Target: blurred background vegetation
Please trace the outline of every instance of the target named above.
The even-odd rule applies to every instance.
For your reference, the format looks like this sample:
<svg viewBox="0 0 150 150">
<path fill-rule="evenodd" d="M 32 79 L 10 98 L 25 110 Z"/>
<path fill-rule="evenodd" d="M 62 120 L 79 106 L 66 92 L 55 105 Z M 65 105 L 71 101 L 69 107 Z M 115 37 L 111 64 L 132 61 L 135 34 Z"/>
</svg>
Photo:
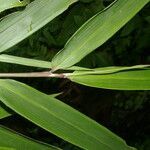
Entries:
<svg viewBox="0 0 150 150">
<path fill-rule="evenodd" d="M 82 112 L 108 128 L 127 141 L 128 144 L 136 147 L 140 150 L 149 150 L 150 146 L 150 100 L 149 102 L 150 92 L 146 91 L 121 91 L 97 89 L 83 86 L 73 83 L 68 80 L 41 78 L 36 79 L 27 78 L 23 79 L 17 79 L 45 93 L 50 94 L 62 92 L 58 97 L 61 100 Z M 39 31 L 5 53 L 24 57 L 51 61 L 52 57 L 64 46 L 67 41 L 83 23 L 95 14 L 109 5 L 114 0 L 80 0 L 80 2 L 74 4 L 70 8 Z M 148 53 L 149 49 L 150 31 L 150 5 L 148 5 L 142 10 L 136 16 L 108 41 L 102 46 L 82 60 L 78 65 L 92 68 L 117 65 L 115 66 L 126 66 L 142 64 L 148 64 L 150 61 L 150 56 Z M 27 120 L 17 115 L 13 115 L 13 116 L 0 120 L 0 124 L 5 125 L 30 137 L 55 145 L 57 145 L 66 150 L 78 150 L 78 148 L 41 129 Z M 19 72 L 42 71 L 43 69 L 28 67 L 24 67 L 17 65 L 8 64 L 4 63 L 0 63 L 0 72 Z M 8 14 L 5 11 L 2 15 Z M 14 11 L 13 9 L 8 11 Z"/>
</svg>

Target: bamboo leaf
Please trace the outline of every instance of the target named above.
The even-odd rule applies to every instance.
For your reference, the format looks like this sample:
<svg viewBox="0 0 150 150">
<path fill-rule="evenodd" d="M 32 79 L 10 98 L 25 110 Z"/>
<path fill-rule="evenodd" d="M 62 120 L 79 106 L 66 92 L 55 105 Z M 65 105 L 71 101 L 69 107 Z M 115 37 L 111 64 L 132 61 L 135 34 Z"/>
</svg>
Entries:
<svg viewBox="0 0 150 150">
<path fill-rule="evenodd" d="M 15 45 L 35 32 L 41 28 L 53 19 L 64 11 L 73 3 L 77 1 L 78 0 L 36 0 L 32 2 L 25 8 L 25 10 L 8 16 L 3 19 L 0 23 L 0 52 L 2 52 Z"/>
<path fill-rule="evenodd" d="M 150 69 L 145 69 L 141 70 L 137 70 L 125 71 L 113 73 L 108 73 L 101 75 L 103 74 L 88 74 L 88 72 L 86 76 L 85 72 L 83 75 L 83 71 L 81 74 L 76 72 L 76 74 L 69 77 L 69 79 L 77 83 L 82 84 L 88 86 L 94 87 L 107 89 L 124 90 L 150 90 Z"/>
<path fill-rule="evenodd" d="M 72 73 L 66 73 L 65 75 L 66 77 L 82 75 L 90 75 L 99 74 L 97 75 L 109 74 L 118 72 L 123 71 L 131 70 L 142 69 L 146 69 L 150 67 L 150 65 L 137 65 L 133 66 L 129 66 L 131 67 L 125 66 L 115 66 L 105 67 L 97 68 L 89 70 L 81 70 L 75 71 Z"/>
<path fill-rule="evenodd" d="M 138 12 L 150 1 L 148 0 L 117 0 L 106 9 L 99 13 L 93 17 L 82 26 L 71 38 L 67 43 L 62 51 L 59 52 L 54 58 L 52 62 L 52 66 L 53 70 L 55 70 L 69 67 L 77 63 L 78 62 L 88 54 L 100 46 L 105 42 L 111 37 L 122 27 Z"/>
<path fill-rule="evenodd" d="M 7 129 L 2 126 L 0 126 L 0 147 L 1 145 L 0 150 L 2 146 L 3 148 L 3 150 L 7 149 L 7 147 L 13 150 L 43 150 L 41 149 L 48 150 L 58 150 L 59 148 L 54 147 L 37 141 L 33 141 L 33 140 L 26 137 L 18 134 L 12 131 Z"/>
<path fill-rule="evenodd" d="M 130 149 L 123 140 L 102 126 L 75 110 L 69 106 L 56 99 L 38 91 L 22 83 L 12 80 L 4 80 L 0 79 L 0 98 L 3 103 L 19 114 L 38 125 L 44 129 L 62 138 L 67 141 L 80 147 L 84 149 L 92 149 L 97 150 L 101 149 L 106 150 L 126 150 Z"/>
<path fill-rule="evenodd" d="M 38 60 L 27 58 L 20 57 L 9 55 L 2 54 L 1 56 L 0 54 L 0 62 L 4 62 L 9 63 L 22 65 L 27 66 L 37 67 L 44 68 L 51 68 L 51 62 L 46 61 Z"/>
<path fill-rule="evenodd" d="M 27 58 L 15 56 L 3 54 L 1 55 L 0 56 L 0 62 L 3 62 L 8 63 L 21 65 L 35 67 L 46 68 L 50 69 L 51 67 L 51 63 L 52 62 L 39 60 Z M 75 66 L 72 66 L 72 67 L 65 69 L 68 70 L 74 70 L 72 71 L 77 70 L 92 70 L 92 69 Z"/>
<path fill-rule="evenodd" d="M 1 102 L 0 104 L 0 119 L 1 119 L 11 116 L 14 112 L 9 111 L 11 110 L 7 111 L 9 110 L 4 108 L 1 106 Z M 63 93 L 57 93 L 53 94 L 49 95 L 49 96 L 54 97 L 56 97 L 62 94 Z M 1 149 L 0 148 L 0 150 L 1 150 Z"/>
<path fill-rule="evenodd" d="M 8 9 L 16 7 L 21 7 L 26 5 L 31 1 L 27 0 L 20 1 L 18 0 L 1 0 L 0 3 L 0 13 Z"/>
<path fill-rule="evenodd" d="M 61 95 L 62 93 L 61 91 L 60 93 L 56 93 L 49 95 L 52 97 L 56 98 L 56 97 Z"/>
</svg>

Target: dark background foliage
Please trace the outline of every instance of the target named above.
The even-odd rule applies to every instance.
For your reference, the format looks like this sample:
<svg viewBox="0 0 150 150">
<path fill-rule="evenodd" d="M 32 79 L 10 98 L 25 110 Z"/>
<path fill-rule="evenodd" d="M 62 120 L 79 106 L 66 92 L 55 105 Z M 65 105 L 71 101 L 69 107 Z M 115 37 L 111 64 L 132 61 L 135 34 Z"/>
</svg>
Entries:
<svg viewBox="0 0 150 150">
<path fill-rule="evenodd" d="M 149 102 L 150 92 L 146 91 L 120 91 L 99 89 L 82 86 L 71 82 L 69 80 L 53 79 L 44 78 L 32 79 L 28 78 L 24 79 L 17 79 L 45 93 L 50 94 L 62 92 L 58 97 L 61 100 L 87 115 L 117 134 L 126 140 L 128 144 L 136 147 L 140 150 L 149 150 L 150 146 L 150 100 Z M 32 36 L 22 42 L 4 53 L 25 57 L 50 61 L 55 54 L 59 51 L 78 28 L 88 19 L 111 3 L 111 0 L 79 0 L 81 1 L 73 5 L 65 12 Z M 148 55 L 150 34 L 150 5 L 148 5 L 142 10 L 136 16 L 108 41 L 102 46 L 79 62 L 78 65 L 92 68 L 97 67 L 111 66 L 116 65 L 121 66 L 125 65 L 127 66 L 141 64 L 148 64 L 150 61 L 150 55 Z M 0 123 L 33 138 L 52 144 L 59 146 L 66 150 L 74 150 L 80 149 L 68 143 L 45 131 L 21 117 L 17 115 L 13 115 L 0 121 Z M 12 65 L 4 63 L 0 63 L 0 72 L 19 72 L 42 71 L 43 69 L 29 67 L 24 67 L 16 65 Z"/>
</svg>

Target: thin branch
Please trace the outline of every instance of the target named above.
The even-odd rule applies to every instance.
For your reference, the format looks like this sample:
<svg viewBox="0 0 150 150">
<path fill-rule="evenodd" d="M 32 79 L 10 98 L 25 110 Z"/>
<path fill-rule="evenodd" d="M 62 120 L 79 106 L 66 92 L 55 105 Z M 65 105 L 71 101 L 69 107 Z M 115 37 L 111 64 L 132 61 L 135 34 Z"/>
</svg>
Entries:
<svg viewBox="0 0 150 150">
<path fill-rule="evenodd" d="M 46 72 L 38 72 L 24 73 L 0 73 L 0 78 L 11 77 L 17 77 L 15 78 L 20 77 L 30 77 L 34 78 L 39 77 L 47 77 L 51 78 L 49 77 L 60 78 L 65 78 L 65 75 L 63 74 L 54 74 L 48 71 Z"/>
</svg>

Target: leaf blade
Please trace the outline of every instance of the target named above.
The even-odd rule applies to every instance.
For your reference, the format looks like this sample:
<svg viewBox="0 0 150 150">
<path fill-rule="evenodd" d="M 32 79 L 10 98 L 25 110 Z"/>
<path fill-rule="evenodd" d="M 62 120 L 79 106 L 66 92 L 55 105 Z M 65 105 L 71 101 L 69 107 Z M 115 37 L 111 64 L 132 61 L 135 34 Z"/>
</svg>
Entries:
<svg viewBox="0 0 150 150">
<path fill-rule="evenodd" d="M 53 133 L 58 136 L 82 148 L 87 149 L 101 149 L 108 150 L 112 149 L 116 150 L 120 150 L 120 148 L 125 150 L 129 148 L 124 141 L 114 134 L 98 124 L 70 107 L 54 98 L 46 95 L 28 86 L 18 82 L 10 80 L 0 80 L 0 98 L 4 104 L 8 106 L 15 111 L 24 117 L 35 123 L 46 130 Z"/>
<path fill-rule="evenodd" d="M 150 1 L 148 0 L 142 0 L 144 1 L 134 0 L 131 1 L 127 0 L 118 0 L 110 6 L 105 10 L 99 13 L 93 17 L 82 26 L 70 39 L 62 50 L 56 55 L 52 61 L 52 66 L 53 70 L 55 70 L 69 67 L 75 64 L 88 54 L 101 45 L 105 42 L 113 35 L 124 25 L 139 11 Z"/>
<path fill-rule="evenodd" d="M 122 90 L 150 90 L 150 69 L 146 69 L 144 70 L 137 70 L 125 71 L 108 74 L 102 75 L 98 74 L 94 74 L 74 76 L 70 77 L 70 80 L 74 82 L 88 86 L 99 88 L 109 89 Z"/>
<path fill-rule="evenodd" d="M 28 58 L 21 57 L 10 55 L 5 54 L 1 54 L 0 57 L 0 62 L 15 64 L 27 66 L 34 67 L 45 68 L 50 69 L 52 68 L 51 63 L 52 62 L 47 61 L 39 60 Z M 67 70 L 74 70 L 72 71 L 77 70 L 92 70 L 92 69 L 75 66 L 73 66 L 66 69 Z"/>
<path fill-rule="evenodd" d="M 32 34 L 41 28 L 53 19 L 64 11 L 72 4 L 78 0 L 37 0 L 32 2 L 31 2 L 24 10 L 8 16 L 3 19 L 0 24 L 0 52 L 2 52 L 8 49 L 18 43 Z"/>
<path fill-rule="evenodd" d="M 51 62 L 39 60 L 27 58 L 15 56 L 3 54 L 1 55 L 0 56 L 0 62 L 2 62 L 16 64 L 27 66 L 36 67 L 45 68 L 49 68 L 50 70 L 51 66 Z"/>
<path fill-rule="evenodd" d="M 64 74 L 66 75 L 66 77 L 82 75 L 95 75 L 93 74 L 97 75 L 95 74 L 101 75 L 110 74 L 123 71 L 137 70 L 140 69 L 149 69 L 150 65 L 137 65 L 133 66 L 112 66 L 106 67 L 96 68 L 89 70 L 80 70 L 74 71 L 74 72 L 69 74 L 69 73 Z"/>
<path fill-rule="evenodd" d="M 13 149 L 18 149 L 27 150 L 25 149 L 39 150 L 43 149 L 48 150 L 59 150 L 59 148 L 54 147 L 43 143 L 41 142 L 33 141 L 33 140 L 21 135 L 20 135 L 13 131 L 7 129 L 2 126 L 0 126 L 0 146 L 3 147 L 9 147 Z"/>
<path fill-rule="evenodd" d="M 17 0 L 10 0 L 12 1 L 8 0 L 1 0 L 0 3 L 0 13 L 8 9 L 16 7 L 21 7 L 27 5 L 29 2 L 29 0 L 25 0 L 21 1 Z"/>
</svg>

